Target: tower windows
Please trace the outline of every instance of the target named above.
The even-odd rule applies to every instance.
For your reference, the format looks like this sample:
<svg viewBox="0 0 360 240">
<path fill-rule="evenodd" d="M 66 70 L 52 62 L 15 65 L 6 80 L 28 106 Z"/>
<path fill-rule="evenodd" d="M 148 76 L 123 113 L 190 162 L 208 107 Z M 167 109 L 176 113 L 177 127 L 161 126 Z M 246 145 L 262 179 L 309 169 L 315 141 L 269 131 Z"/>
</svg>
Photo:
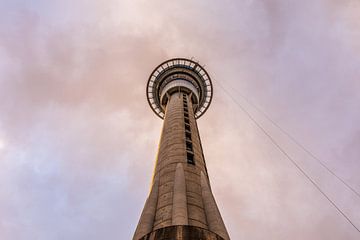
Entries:
<svg viewBox="0 0 360 240">
<path fill-rule="evenodd" d="M 190 165 L 191 164 L 195 165 L 194 158 L 194 154 L 190 152 L 187 152 L 187 161 Z"/>
<path fill-rule="evenodd" d="M 187 95 L 185 94 L 183 94 L 183 98 L 184 116 L 185 136 L 185 141 L 186 155 L 187 163 L 195 165 L 193 147 L 191 133 L 191 128 L 190 124 L 188 108 L 187 99 Z"/>
<path fill-rule="evenodd" d="M 185 135 L 186 141 L 191 141 L 191 133 L 187 131 L 185 131 Z"/>
<path fill-rule="evenodd" d="M 186 141 L 186 150 L 189 151 L 193 151 L 192 144 L 192 142 Z"/>
</svg>

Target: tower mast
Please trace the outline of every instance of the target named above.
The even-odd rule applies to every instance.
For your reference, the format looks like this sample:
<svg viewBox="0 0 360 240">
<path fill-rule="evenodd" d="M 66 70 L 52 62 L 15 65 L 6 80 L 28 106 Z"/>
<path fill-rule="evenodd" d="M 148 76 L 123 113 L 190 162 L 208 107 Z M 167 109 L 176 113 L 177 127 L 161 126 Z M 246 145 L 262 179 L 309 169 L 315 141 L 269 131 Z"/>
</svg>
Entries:
<svg viewBox="0 0 360 240">
<path fill-rule="evenodd" d="M 204 68 L 194 61 L 182 58 L 175 58 L 162 63 L 151 73 L 147 85 L 147 98 L 150 106 L 157 116 L 164 120 L 162 132 L 151 190 L 146 202 L 134 235 L 133 240 L 182 240 L 186 239 L 207 240 L 226 240 L 230 239 L 212 193 L 196 121 L 201 116 L 206 112 L 212 100 L 213 92 L 211 80 Z"/>
</svg>

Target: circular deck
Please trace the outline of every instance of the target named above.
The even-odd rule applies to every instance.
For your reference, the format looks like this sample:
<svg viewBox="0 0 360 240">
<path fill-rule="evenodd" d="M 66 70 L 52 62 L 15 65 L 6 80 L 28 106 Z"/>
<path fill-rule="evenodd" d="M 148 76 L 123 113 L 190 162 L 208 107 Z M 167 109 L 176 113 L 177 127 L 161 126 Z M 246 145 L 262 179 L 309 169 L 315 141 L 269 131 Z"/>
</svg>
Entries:
<svg viewBox="0 0 360 240">
<path fill-rule="evenodd" d="M 169 84 L 174 81 L 185 81 L 191 84 L 193 87 L 189 88 L 194 94 L 196 96 L 197 104 L 195 115 L 196 118 L 201 117 L 207 110 L 211 102 L 213 94 L 213 89 L 210 77 L 204 68 L 195 61 L 183 58 L 175 58 L 166 61 L 157 66 L 150 76 L 147 85 L 146 91 L 148 103 L 157 116 L 163 119 L 164 117 L 164 108 L 161 102 L 162 97 L 164 94 L 163 90 L 168 88 Z"/>
</svg>

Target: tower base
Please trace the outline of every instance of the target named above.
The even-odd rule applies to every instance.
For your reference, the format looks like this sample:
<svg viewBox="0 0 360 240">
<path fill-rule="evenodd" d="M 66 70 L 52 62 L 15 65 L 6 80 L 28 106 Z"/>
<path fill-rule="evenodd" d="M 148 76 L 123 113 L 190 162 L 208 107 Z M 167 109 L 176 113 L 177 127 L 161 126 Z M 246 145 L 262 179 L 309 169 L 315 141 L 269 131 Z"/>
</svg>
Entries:
<svg viewBox="0 0 360 240">
<path fill-rule="evenodd" d="M 138 240 L 224 240 L 223 238 L 216 234 L 208 230 L 199 227 L 186 225 L 180 225 L 178 226 L 171 226 L 159 229 L 156 230 L 146 235 L 140 239 Z"/>
</svg>

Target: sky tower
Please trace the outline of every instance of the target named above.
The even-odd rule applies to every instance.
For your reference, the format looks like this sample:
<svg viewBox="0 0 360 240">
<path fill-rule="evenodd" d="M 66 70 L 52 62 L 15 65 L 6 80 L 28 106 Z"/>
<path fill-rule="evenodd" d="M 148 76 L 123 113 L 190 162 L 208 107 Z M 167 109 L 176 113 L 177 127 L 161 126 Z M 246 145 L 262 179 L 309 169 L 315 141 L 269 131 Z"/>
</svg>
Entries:
<svg viewBox="0 0 360 240">
<path fill-rule="evenodd" d="M 226 240 L 230 239 L 211 190 L 210 184 L 196 120 L 206 112 L 212 100 L 213 92 L 211 80 L 204 68 L 194 61 L 182 58 L 177 58 L 166 61 L 158 66 L 150 75 L 146 89 L 148 102 L 155 114 L 164 120 L 156 164 L 151 189 L 132 240 L 183 240 L 187 239 L 206 240 Z"/>
</svg>

